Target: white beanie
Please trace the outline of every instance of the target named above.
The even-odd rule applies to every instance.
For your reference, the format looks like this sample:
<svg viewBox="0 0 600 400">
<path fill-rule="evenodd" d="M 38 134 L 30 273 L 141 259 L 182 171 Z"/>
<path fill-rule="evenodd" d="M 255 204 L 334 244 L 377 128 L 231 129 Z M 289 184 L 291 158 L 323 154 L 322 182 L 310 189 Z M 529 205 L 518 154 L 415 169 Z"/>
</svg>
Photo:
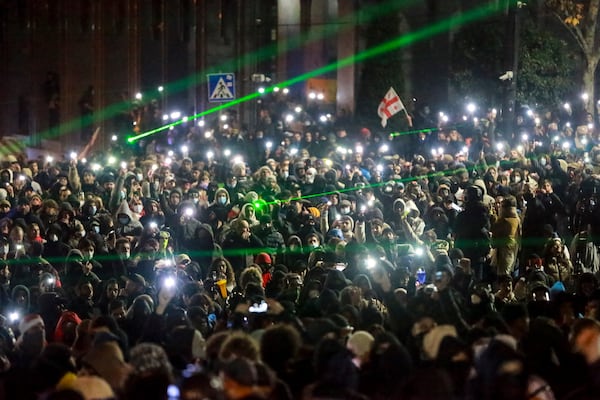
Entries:
<svg viewBox="0 0 600 400">
<path fill-rule="evenodd" d="M 363 331 L 355 331 L 348 339 L 347 344 L 347 348 L 352 351 L 354 355 L 358 357 L 362 357 L 370 352 L 372 348 L 375 339 L 369 332 Z"/>
<path fill-rule="evenodd" d="M 457 332 L 455 327 L 451 325 L 440 325 L 435 327 L 426 334 L 423 339 L 423 351 L 426 357 L 430 360 L 434 360 L 437 358 L 440 346 L 442 341 L 444 337 L 449 336 L 456 338 L 458 337 Z"/>
</svg>

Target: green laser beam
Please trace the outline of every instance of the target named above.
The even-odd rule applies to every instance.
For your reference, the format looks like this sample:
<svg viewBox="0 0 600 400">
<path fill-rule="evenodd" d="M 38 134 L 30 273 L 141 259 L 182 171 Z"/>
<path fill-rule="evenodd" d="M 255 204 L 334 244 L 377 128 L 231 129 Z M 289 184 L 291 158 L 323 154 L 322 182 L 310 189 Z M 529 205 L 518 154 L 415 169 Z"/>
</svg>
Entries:
<svg viewBox="0 0 600 400">
<path fill-rule="evenodd" d="M 336 70 L 386 53 L 393 50 L 408 46 L 414 43 L 442 33 L 458 25 L 464 25 L 485 17 L 494 13 L 503 8 L 495 2 L 492 2 L 468 11 L 458 16 L 449 18 L 409 34 L 396 38 L 355 55 L 350 56 L 338 61 L 297 76 L 281 83 L 265 88 L 264 93 L 271 93 L 277 88 L 291 86 L 317 76 L 323 75 Z M 129 137 L 127 141 L 131 143 L 143 138 L 189 121 L 229 108 L 241 103 L 249 101 L 261 96 L 263 93 L 254 92 L 233 101 L 216 106 L 192 116 L 137 135 Z M 511 2 L 506 0 L 503 3 Z"/>
</svg>

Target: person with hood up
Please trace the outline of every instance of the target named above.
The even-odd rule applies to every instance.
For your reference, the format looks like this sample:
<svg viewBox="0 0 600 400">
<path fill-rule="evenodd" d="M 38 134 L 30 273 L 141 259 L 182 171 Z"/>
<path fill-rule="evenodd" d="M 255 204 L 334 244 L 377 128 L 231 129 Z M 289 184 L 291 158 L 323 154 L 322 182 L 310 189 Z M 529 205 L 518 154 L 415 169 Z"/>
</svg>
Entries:
<svg viewBox="0 0 600 400">
<path fill-rule="evenodd" d="M 490 238 L 489 231 L 491 227 L 490 218 L 490 213 L 483 203 L 483 193 L 480 187 L 472 185 L 466 188 L 464 195 L 464 210 L 459 213 L 456 219 L 454 228 L 455 242 L 455 246 L 463 251 L 465 257 L 471 260 L 480 279 L 488 276 L 490 271 L 484 270 L 484 265 L 490 249 Z"/>
<path fill-rule="evenodd" d="M 214 202 L 209 206 L 207 214 L 209 215 L 209 219 L 213 219 L 223 224 L 227 222 L 229 213 L 232 207 L 229 192 L 224 188 L 219 188 L 215 193 L 214 198 Z"/>
<path fill-rule="evenodd" d="M 144 227 L 148 227 L 152 223 L 156 223 L 156 226 L 160 228 L 165 224 L 165 216 L 162 210 L 161 210 L 159 202 L 154 199 L 146 199 L 144 203 L 144 212 L 139 221 Z"/>
<path fill-rule="evenodd" d="M 117 223 L 115 227 L 115 232 L 118 237 L 128 237 L 130 241 L 142 234 L 143 228 L 142 224 L 137 220 L 135 220 L 132 213 L 126 200 L 122 200 L 120 205 L 115 214 Z"/>
<path fill-rule="evenodd" d="M 511 275 L 514 269 L 517 259 L 521 234 L 521 222 L 516 209 L 516 200 L 512 197 L 503 199 L 499 212 L 499 217 L 494 223 L 492 227 L 492 246 L 495 250 L 495 263 L 497 276 L 507 275 Z"/>
</svg>

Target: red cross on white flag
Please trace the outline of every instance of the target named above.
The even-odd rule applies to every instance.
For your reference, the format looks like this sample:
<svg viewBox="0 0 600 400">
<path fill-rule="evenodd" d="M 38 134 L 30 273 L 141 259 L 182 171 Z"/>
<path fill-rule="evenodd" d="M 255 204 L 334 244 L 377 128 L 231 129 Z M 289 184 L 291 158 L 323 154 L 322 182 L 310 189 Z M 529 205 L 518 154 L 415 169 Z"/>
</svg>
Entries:
<svg viewBox="0 0 600 400">
<path fill-rule="evenodd" d="M 401 111 L 405 108 L 401 100 L 398 95 L 392 87 L 390 88 L 381 102 L 378 108 L 378 114 L 381 119 L 381 123 L 384 128 L 387 124 L 387 119 L 391 118 L 395 114 Z"/>
</svg>

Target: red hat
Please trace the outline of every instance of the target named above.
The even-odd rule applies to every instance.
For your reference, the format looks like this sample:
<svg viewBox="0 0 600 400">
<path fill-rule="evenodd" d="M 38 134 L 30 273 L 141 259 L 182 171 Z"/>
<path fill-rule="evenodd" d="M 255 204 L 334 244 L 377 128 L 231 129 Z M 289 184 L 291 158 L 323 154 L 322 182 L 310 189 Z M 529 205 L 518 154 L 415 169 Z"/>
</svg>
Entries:
<svg viewBox="0 0 600 400">
<path fill-rule="evenodd" d="M 272 262 L 271 256 L 269 254 L 265 253 L 259 253 L 255 258 L 255 263 L 261 265 L 265 264 L 270 265 Z"/>
<path fill-rule="evenodd" d="M 39 314 L 27 314 L 21 321 L 19 325 L 19 329 L 20 335 L 19 339 L 22 339 L 23 335 L 28 331 L 34 327 L 39 325 L 44 326 L 44 322 L 42 318 Z"/>
</svg>

